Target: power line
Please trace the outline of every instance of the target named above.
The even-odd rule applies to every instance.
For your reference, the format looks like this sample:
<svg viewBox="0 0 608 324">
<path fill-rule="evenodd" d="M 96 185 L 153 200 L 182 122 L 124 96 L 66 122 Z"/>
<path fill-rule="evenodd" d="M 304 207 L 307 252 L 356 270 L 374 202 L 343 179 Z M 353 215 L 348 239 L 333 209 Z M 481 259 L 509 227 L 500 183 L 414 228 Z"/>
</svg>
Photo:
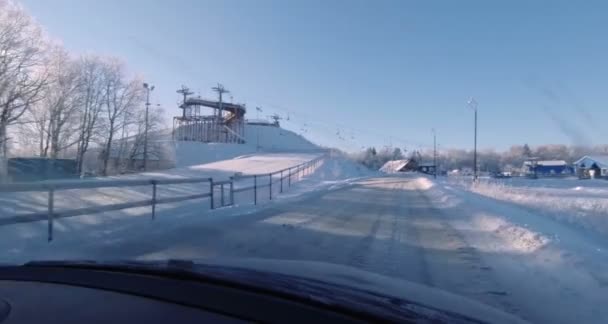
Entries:
<svg viewBox="0 0 608 324">
<path fill-rule="evenodd" d="M 266 106 L 289 113 L 291 118 L 289 119 L 293 119 L 292 115 L 299 115 L 306 118 L 310 122 L 330 128 L 341 128 L 369 135 L 373 135 L 377 137 L 385 139 L 389 139 L 389 143 L 393 139 L 394 139 L 403 144 L 424 147 L 432 147 L 432 144 L 425 143 L 414 141 L 408 140 L 389 134 L 377 132 L 373 130 L 357 128 L 336 122 L 332 123 L 317 120 L 316 117 L 312 117 L 304 113 L 298 112 L 294 110 L 285 108 L 275 104 L 266 104 Z"/>
</svg>

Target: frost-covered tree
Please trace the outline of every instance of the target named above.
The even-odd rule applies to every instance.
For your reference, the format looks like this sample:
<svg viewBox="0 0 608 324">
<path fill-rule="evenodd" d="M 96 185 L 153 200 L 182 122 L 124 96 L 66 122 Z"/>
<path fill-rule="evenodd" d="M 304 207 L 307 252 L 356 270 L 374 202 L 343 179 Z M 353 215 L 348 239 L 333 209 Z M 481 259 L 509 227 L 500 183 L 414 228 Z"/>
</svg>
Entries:
<svg viewBox="0 0 608 324">
<path fill-rule="evenodd" d="M 24 115 L 20 133 L 26 141 L 28 138 L 33 145 L 32 149 L 37 148 L 35 154 L 41 157 L 57 158 L 61 153 L 77 143 L 75 135 L 78 128 L 78 111 L 80 107 L 79 78 L 78 66 L 74 60 L 70 58 L 66 51 L 58 46 L 54 46 L 48 50 L 48 56 L 45 62 L 47 71 L 47 81 L 42 90 L 42 99 L 32 105 Z"/>
<path fill-rule="evenodd" d="M 105 140 L 102 159 L 102 174 L 107 175 L 109 161 L 113 147 L 114 141 L 119 132 L 122 131 L 121 136 L 124 140 L 124 133 L 129 124 L 137 121 L 137 114 L 136 109 L 143 106 L 144 93 L 141 79 L 127 79 L 125 71 L 124 65 L 116 60 L 108 61 L 106 69 L 105 86 L 105 103 L 103 115 L 102 130 Z M 123 146 L 119 145 L 119 151 L 117 157 L 122 154 Z"/>
<path fill-rule="evenodd" d="M 30 107 L 42 98 L 41 94 L 46 81 L 43 51 L 45 44 L 40 27 L 26 14 L 22 8 L 11 1 L 5 0 L 0 0 L 0 179 L 5 178 L 7 174 L 8 142 L 10 138 L 8 132 L 10 126 L 16 124 Z"/>
</svg>

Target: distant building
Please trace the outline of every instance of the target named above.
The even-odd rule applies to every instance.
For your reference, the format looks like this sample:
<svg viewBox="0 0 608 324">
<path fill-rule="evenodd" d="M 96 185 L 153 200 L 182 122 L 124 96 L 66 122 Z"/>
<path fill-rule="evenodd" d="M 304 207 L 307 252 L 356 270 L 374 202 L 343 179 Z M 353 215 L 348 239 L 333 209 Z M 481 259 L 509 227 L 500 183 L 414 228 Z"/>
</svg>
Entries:
<svg viewBox="0 0 608 324">
<path fill-rule="evenodd" d="M 434 174 L 435 170 L 435 165 L 431 162 L 418 162 L 413 159 L 404 159 L 402 160 L 392 160 L 385 163 L 380 169 L 381 172 L 390 173 L 407 172 L 416 171 L 427 174 Z"/>
<path fill-rule="evenodd" d="M 417 170 L 422 173 L 429 174 L 434 174 L 436 169 L 436 167 L 434 163 L 432 162 L 419 162 L 417 166 Z"/>
<path fill-rule="evenodd" d="M 588 178 L 601 178 L 608 179 L 608 155 L 588 155 L 590 156 L 585 156 L 573 163 L 578 177 L 583 179 Z"/>
<path fill-rule="evenodd" d="M 572 166 L 568 165 L 567 161 L 559 160 L 529 160 L 524 162 L 522 169 L 523 173 L 528 176 L 541 177 L 557 177 L 570 176 L 574 174 L 574 170 Z"/>
<path fill-rule="evenodd" d="M 381 172 L 392 173 L 414 171 L 418 168 L 415 160 L 409 159 L 404 159 L 402 160 L 395 160 L 387 161 L 380 169 Z"/>
</svg>

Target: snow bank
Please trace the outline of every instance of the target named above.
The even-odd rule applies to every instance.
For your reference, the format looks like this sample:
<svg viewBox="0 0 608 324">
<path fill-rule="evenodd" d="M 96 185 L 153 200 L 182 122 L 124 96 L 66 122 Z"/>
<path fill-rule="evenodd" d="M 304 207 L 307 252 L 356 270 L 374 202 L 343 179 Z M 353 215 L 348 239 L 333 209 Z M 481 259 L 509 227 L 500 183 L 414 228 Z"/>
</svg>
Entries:
<svg viewBox="0 0 608 324">
<path fill-rule="evenodd" d="M 449 183 L 475 193 L 503 201 L 511 202 L 521 206 L 531 208 L 540 213 L 568 223 L 574 224 L 603 233 L 608 235 L 608 181 L 595 181 L 572 179 L 544 179 L 540 180 L 526 179 L 516 179 L 503 181 L 497 180 L 482 180 L 477 184 L 461 179 L 450 179 Z"/>
</svg>

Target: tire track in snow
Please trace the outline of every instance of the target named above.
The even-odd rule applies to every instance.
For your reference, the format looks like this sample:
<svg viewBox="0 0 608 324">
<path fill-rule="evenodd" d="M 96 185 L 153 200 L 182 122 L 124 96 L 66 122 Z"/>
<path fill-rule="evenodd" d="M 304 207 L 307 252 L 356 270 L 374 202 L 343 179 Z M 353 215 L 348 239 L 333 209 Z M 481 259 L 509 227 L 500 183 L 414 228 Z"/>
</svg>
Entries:
<svg viewBox="0 0 608 324">
<path fill-rule="evenodd" d="M 426 218 L 432 220 L 432 225 L 437 226 L 433 231 L 420 226 L 418 235 L 424 245 L 434 241 L 436 250 L 427 249 L 427 258 L 434 286 L 480 301 L 503 310 L 520 316 L 518 307 L 512 304 L 508 297 L 510 293 L 496 281 L 492 274 L 493 269 L 490 265 L 486 264 L 481 253 L 467 241 L 464 235 L 450 223 L 450 215 L 446 215 L 443 211 L 436 207 L 431 198 L 424 191 L 417 189 L 418 194 L 428 208 L 425 212 Z"/>
</svg>

